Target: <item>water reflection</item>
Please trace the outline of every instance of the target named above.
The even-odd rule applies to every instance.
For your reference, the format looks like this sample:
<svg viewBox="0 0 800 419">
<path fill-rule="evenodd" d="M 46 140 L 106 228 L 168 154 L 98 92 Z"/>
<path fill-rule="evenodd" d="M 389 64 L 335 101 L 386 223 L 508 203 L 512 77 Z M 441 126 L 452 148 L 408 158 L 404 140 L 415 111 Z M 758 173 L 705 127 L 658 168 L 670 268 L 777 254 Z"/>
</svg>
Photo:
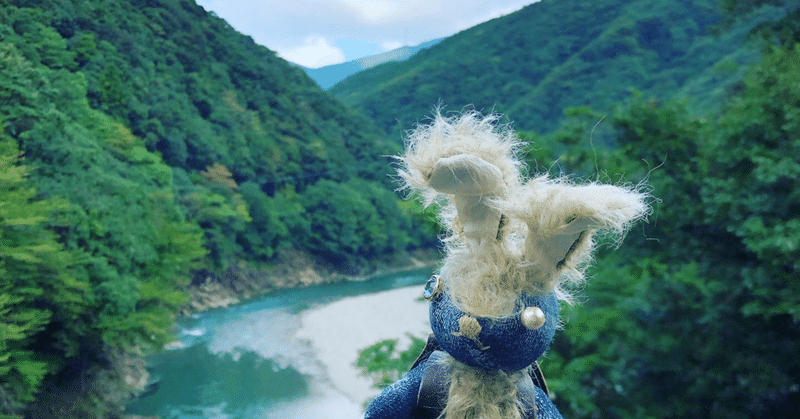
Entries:
<svg viewBox="0 0 800 419">
<path fill-rule="evenodd" d="M 275 403 L 305 397 L 308 393 L 308 384 L 300 373 L 289 367 L 282 367 L 271 359 L 265 359 L 251 350 L 237 350 L 231 353 L 214 354 L 204 344 L 189 347 L 154 356 L 150 359 L 151 369 L 159 373 L 152 378 L 158 389 L 132 402 L 129 409 L 143 415 L 157 415 L 165 419 L 203 417 L 241 418 L 248 409 L 267 406 Z"/>
</svg>

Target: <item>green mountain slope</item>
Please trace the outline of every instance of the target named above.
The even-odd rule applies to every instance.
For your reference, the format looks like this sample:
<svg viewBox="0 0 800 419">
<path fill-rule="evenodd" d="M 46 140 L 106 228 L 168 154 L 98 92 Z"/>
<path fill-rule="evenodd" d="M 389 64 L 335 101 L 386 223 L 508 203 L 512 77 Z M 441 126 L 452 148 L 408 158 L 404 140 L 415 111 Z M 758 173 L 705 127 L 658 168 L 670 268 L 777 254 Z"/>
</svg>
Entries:
<svg viewBox="0 0 800 419">
<path fill-rule="evenodd" d="M 547 132 L 557 127 L 566 107 L 587 105 L 604 113 L 635 89 L 658 98 L 689 94 L 700 96 L 707 103 L 717 100 L 730 84 L 742 78 L 743 65 L 757 58 L 759 52 L 742 47 L 741 40 L 753 25 L 771 16 L 755 15 L 713 34 L 721 18 L 716 0 L 665 1 L 661 0 L 617 0 L 598 2 L 574 0 L 543 0 L 514 13 L 482 24 L 459 33 L 401 63 L 389 63 L 358 73 L 329 90 L 348 105 L 365 113 L 394 138 L 440 102 L 453 111 L 466 106 L 503 113 L 520 129 Z"/>
<path fill-rule="evenodd" d="M 340 267 L 368 258 L 405 249 L 426 240 L 419 216 L 393 194 L 388 156 L 397 150 L 370 121 L 340 104 L 300 71 L 189 0 L 105 1 L 28 0 L 0 2 L 0 249 L 0 417 L 24 413 L 30 417 L 109 417 L 132 389 L 112 368 L 127 353 L 162 347 L 170 338 L 172 319 L 187 297 L 183 291 L 195 272 L 225 278 L 232 268 L 240 272 L 268 267 L 277 251 L 294 247 Z"/>
<path fill-rule="evenodd" d="M 4 27 L 4 42 L 15 45 L 20 55 L 31 62 L 65 74 L 79 74 L 88 106 L 110 117 L 148 152 L 159 155 L 172 171 L 176 201 L 184 207 L 187 217 L 204 228 L 207 247 L 215 264 L 221 267 L 235 258 L 268 258 L 280 246 L 317 247 L 316 241 L 304 238 L 314 236 L 315 225 L 309 223 L 302 203 L 306 189 L 324 178 L 339 183 L 358 178 L 389 188 L 387 156 L 396 150 L 367 119 L 351 111 L 322 91 L 299 69 L 276 57 L 273 52 L 257 45 L 191 1 L 87 2 L 52 1 L 25 2 L 25 7 L 6 6 L 7 23 Z M 22 148 L 30 162 L 48 158 L 22 142 Z M 4 122 L 18 139 L 24 130 L 15 128 L 23 123 L 10 116 Z M 342 257 L 364 249 L 349 246 L 331 256 Z M 361 189 L 366 198 L 373 198 L 373 188 Z M 209 206 L 220 210 L 204 211 Z"/>
</svg>

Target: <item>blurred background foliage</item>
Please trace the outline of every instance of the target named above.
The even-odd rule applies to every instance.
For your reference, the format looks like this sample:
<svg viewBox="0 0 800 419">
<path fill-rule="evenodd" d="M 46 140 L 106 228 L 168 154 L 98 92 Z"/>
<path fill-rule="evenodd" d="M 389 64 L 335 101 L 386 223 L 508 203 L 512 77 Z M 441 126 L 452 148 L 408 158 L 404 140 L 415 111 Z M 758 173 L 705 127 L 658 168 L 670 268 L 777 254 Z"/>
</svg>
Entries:
<svg viewBox="0 0 800 419">
<path fill-rule="evenodd" d="M 399 339 L 390 339 L 382 341 L 362 350 L 355 365 L 363 370 L 363 374 L 371 378 L 375 387 L 382 389 L 390 385 L 399 379 L 411 366 L 426 346 L 426 341 L 411 335 L 407 335 L 410 342 L 409 347 L 402 350 L 398 348 Z"/>
</svg>

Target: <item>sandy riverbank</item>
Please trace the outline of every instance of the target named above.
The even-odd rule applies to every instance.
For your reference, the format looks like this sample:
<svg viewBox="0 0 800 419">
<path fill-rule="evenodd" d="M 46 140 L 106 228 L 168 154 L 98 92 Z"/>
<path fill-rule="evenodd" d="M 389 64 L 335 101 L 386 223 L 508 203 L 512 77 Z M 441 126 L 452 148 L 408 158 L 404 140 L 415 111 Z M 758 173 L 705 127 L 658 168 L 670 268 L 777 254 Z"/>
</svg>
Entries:
<svg viewBox="0 0 800 419">
<path fill-rule="evenodd" d="M 361 350 L 383 340 L 390 339 L 400 339 L 399 346 L 404 349 L 410 344 L 407 334 L 425 339 L 430 332 L 428 316 L 428 302 L 418 300 L 422 293 L 422 285 L 348 298 L 307 311 L 303 314 L 301 327 L 298 331 L 296 337 L 310 342 L 318 354 L 318 358 L 326 369 L 333 385 L 351 400 L 360 405 L 377 395 L 379 391 L 373 388 L 371 380 L 360 375 L 361 371 L 354 365 Z"/>
</svg>

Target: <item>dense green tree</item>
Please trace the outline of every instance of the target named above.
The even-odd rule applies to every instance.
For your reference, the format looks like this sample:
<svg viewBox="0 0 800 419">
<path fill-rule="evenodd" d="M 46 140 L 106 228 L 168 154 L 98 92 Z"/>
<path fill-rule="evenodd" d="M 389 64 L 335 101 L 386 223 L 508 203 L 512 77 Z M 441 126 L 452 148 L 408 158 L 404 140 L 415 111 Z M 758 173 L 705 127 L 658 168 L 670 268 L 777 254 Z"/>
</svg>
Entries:
<svg viewBox="0 0 800 419">
<path fill-rule="evenodd" d="M 82 2 L 78 4 L 61 0 L 47 0 L 30 2 L 12 2 L 3 6 L 8 19 L 3 39 L 17 46 L 22 56 L 35 65 L 78 72 L 60 75 L 65 83 L 77 83 L 91 107 L 106 114 L 141 140 L 147 152 L 160 154 L 165 163 L 188 174 L 175 194 L 193 220 L 205 230 L 205 244 L 217 270 L 236 259 L 268 259 L 275 251 L 255 249 L 245 236 L 255 239 L 257 229 L 247 217 L 239 218 L 247 208 L 233 201 L 236 195 L 220 191 L 201 173 L 218 166 L 225 167 L 236 184 L 255 183 L 270 199 L 289 189 L 302 193 L 305 188 L 324 178 L 343 183 L 354 176 L 374 180 L 391 189 L 389 161 L 384 156 L 394 154 L 398 146 L 383 139 L 371 121 L 351 111 L 320 90 L 301 70 L 292 66 L 237 32 L 220 19 L 189 0 L 161 2 Z M 292 220 L 309 213 L 295 204 L 283 206 Z M 23 121 L 10 121 L 11 129 Z"/>
<path fill-rule="evenodd" d="M 276 202 L 277 198 L 268 197 L 255 182 L 246 182 L 239 187 L 239 191 L 248 208 L 252 221 L 245 232 L 237 240 L 248 254 L 265 259 L 273 256 L 276 250 L 287 245 L 290 239 L 289 234 L 289 229 L 280 217 L 282 212 Z"/>
<path fill-rule="evenodd" d="M 78 321 L 86 309 L 86 284 L 77 280 L 73 269 L 78 260 L 58 243 L 55 234 L 44 226 L 54 210 L 63 209 L 64 201 L 35 199 L 37 194 L 27 178 L 29 168 L 18 163 L 19 153 L 16 142 L 0 133 L 0 230 L 0 332 L 0 416 L 12 414 L 33 399 L 45 374 L 55 372 L 61 365 L 61 357 L 75 355 L 74 333 L 86 333 L 86 329 L 66 331 L 63 325 Z M 45 338 L 49 339 L 44 345 L 47 350 L 42 352 L 40 343 Z"/>
<path fill-rule="evenodd" d="M 301 197 L 301 203 L 308 213 L 310 224 L 306 247 L 330 257 L 334 260 L 369 258 L 390 252 L 405 249 L 410 240 L 407 232 L 412 229 L 412 224 L 398 204 L 396 198 L 393 194 L 373 182 L 361 180 L 352 180 L 341 184 L 326 180 L 322 180 L 307 189 Z"/>
<path fill-rule="evenodd" d="M 794 47 L 772 49 L 746 79 L 742 91 L 731 99 L 710 122 L 692 117 L 686 105 L 636 98 L 614 118 L 622 171 L 631 177 L 645 178 L 657 200 L 649 225 L 628 235 L 622 248 L 598 260 L 596 271 L 586 288 L 587 304 L 566 310 L 566 326 L 543 365 L 565 413 L 577 417 L 789 417 L 797 413 L 799 365 L 794 355 L 800 348 L 796 275 L 800 232 L 797 228 L 797 143 L 798 75 L 798 50 Z"/>
<path fill-rule="evenodd" d="M 2 202 L 6 209 L 18 211 L 30 205 L 32 230 L 24 234 L 24 226 L 4 227 L 10 249 L 3 260 L 19 262 L 5 268 L 12 280 L 18 275 L 22 283 L 7 282 L 4 274 L 3 286 L 15 289 L 5 302 L 3 322 L 22 329 L 11 329 L 12 357 L 27 367 L 29 389 L 14 388 L 20 395 L 11 408 L 18 409 L 18 401 L 29 401 L 41 379 L 50 382 L 68 380 L 77 364 L 79 369 L 103 359 L 110 350 L 157 347 L 170 339 L 170 327 L 175 311 L 186 299 L 179 286 L 188 282 L 188 270 L 204 255 L 199 228 L 187 222 L 172 193 L 172 171 L 123 125 L 87 105 L 85 80 L 81 75 L 32 63 L 10 43 L 0 46 L 0 68 L 4 74 L 0 87 L 4 101 L 0 103 L 0 121 L 3 125 L 4 152 L 8 152 L 7 143 L 20 146 L 26 167 L 31 167 L 29 181 L 39 197 L 48 199 L 40 204 L 30 204 L 34 193 L 16 186 L 18 192 Z M 41 261 L 25 259 L 24 248 L 42 251 Z M 5 161 L 2 173 L 11 177 L 19 169 Z M 23 361 L 21 345 L 32 351 L 33 360 Z M 57 208 L 59 212 L 42 214 L 43 206 Z M 69 258 L 55 251 L 63 247 Z M 19 233 L 27 239 L 17 243 Z M 10 216 L 8 223 L 20 221 Z"/>
<path fill-rule="evenodd" d="M 715 150 L 713 164 L 708 165 L 708 177 L 700 191 L 706 202 L 704 212 L 709 222 L 735 237 L 749 263 L 742 279 L 749 300 L 743 308 L 745 314 L 762 316 L 768 319 L 776 316 L 787 315 L 796 323 L 800 320 L 800 304 L 798 284 L 792 280 L 800 271 L 800 199 L 800 162 L 796 157 L 800 151 L 800 42 L 786 47 L 774 47 L 766 54 L 764 63 L 756 68 L 745 81 L 744 92 L 730 102 L 721 116 L 715 137 L 709 148 Z"/>
</svg>

